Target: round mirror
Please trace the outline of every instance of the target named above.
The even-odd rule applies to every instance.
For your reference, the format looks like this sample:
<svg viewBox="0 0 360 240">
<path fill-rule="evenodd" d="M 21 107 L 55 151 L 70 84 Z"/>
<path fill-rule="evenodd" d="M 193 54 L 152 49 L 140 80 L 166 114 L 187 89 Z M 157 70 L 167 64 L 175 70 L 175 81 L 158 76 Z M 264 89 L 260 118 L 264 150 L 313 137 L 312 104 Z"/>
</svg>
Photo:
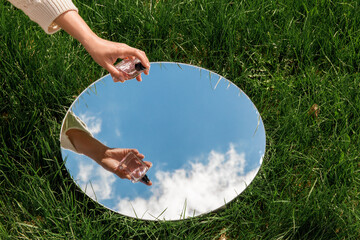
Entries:
<svg viewBox="0 0 360 240">
<path fill-rule="evenodd" d="M 177 220 L 200 215 L 216 210 L 228 203 L 245 190 L 259 171 L 265 151 L 265 129 L 259 113 L 253 103 L 236 85 L 216 74 L 205 69 L 185 64 L 173 63 L 151 63 L 150 75 L 142 75 L 143 81 L 129 80 L 124 83 L 115 83 L 109 74 L 90 85 L 72 104 L 63 122 L 61 133 L 61 151 L 67 169 L 76 183 L 87 195 L 106 207 L 123 215 L 148 220 Z M 69 129 L 83 130 L 85 135 L 110 148 L 127 148 L 136 149 L 146 157 L 142 160 L 153 163 L 146 175 L 152 182 L 151 187 L 141 182 L 134 183 L 126 179 L 122 179 L 98 164 L 94 159 L 78 153 L 68 136 Z M 83 143 L 96 156 L 98 149 L 87 143 Z"/>
</svg>

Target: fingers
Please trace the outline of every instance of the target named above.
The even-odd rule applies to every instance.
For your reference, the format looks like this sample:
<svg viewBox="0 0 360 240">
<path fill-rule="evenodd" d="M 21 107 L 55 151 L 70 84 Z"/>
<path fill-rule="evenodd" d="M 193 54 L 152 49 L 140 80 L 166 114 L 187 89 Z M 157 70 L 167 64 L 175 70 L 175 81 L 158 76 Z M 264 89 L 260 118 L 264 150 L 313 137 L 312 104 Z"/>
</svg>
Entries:
<svg viewBox="0 0 360 240">
<path fill-rule="evenodd" d="M 113 81 L 115 82 L 119 82 L 124 83 L 125 81 L 123 77 L 118 78 L 120 77 L 116 77 L 112 75 Z"/>
<path fill-rule="evenodd" d="M 141 159 L 141 160 L 145 158 L 145 156 L 143 154 L 139 153 L 140 152 L 136 149 L 129 149 L 129 152 L 133 152 L 137 157 Z"/>
<path fill-rule="evenodd" d="M 108 64 L 105 67 L 109 73 L 110 73 L 112 77 L 114 82 L 123 82 L 128 79 L 130 78 L 128 74 L 124 72 L 117 69 L 114 65 Z"/>
<path fill-rule="evenodd" d="M 149 75 L 149 68 L 148 68 L 144 70 L 145 75 Z"/>
<path fill-rule="evenodd" d="M 132 59 L 138 58 L 142 64 L 145 68 L 144 72 L 147 76 L 149 74 L 150 64 L 150 63 L 144 51 L 134 48 L 122 43 L 120 43 L 116 46 L 118 46 L 118 50 L 116 54 L 116 60 L 117 58 L 128 59 L 126 58 L 134 60 Z M 108 70 L 111 74 L 111 75 L 117 77 L 113 80 L 116 81 L 115 79 L 120 79 L 121 77 L 122 76 L 117 76 L 115 71 L 111 72 Z M 142 81 L 141 74 L 139 74 L 136 78 L 138 82 Z M 129 77 L 124 80 L 128 80 L 131 78 Z M 121 72 L 125 75 L 127 73 Z"/>
<path fill-rule="evenodd" d="M 140 74 L 136 77 L 137 81 L 141 82 L 142 81 L 141 74 Z"/>
<path fill-rule="evenodd" d="M 148 161 L 144 161 L 144 163 L 148 166 L 146 167 L 151 168 L 153 164 L 152 163 Z"/>
<path fill-rule="evenodd" d="M 142 65 L 148 70 L 145 70 L 145 74 L 148 75 L 150 67 L 150 63 L 144 51 L 134 48 L 122 43 L 121 42 L 118 46 L 118 50 L 117 55 L 118 53 L 119 58 L 123 58 L 123 59 L 127 57 L 130 58 L 136 57 L 137 58 L 141 61 Z"/>
<path fill-rule="evenodd" d="M 139 181 L 143 183 L 146 185 L 151 186 L 152 184 L 151 179 L 149 182 L 145 182 L 142 180 Z"/>
<path fill-rule="evenodd" d="M 131 180 L 131 176 L 125 171 L 124 170 L 120 170 L 118 167 L 117 169 L 115 169 L 114 173 L 119 177 L 122 179 L 126 179 Z"/>
<path fill-rule="evenodd" d="M 129 53 L 128 51 L 129 56 L 134 56 L 139 59 L 144 67 L 148 70 L 150 69 L 150 63 L 144 51 L 140 50 L 135 48 L 129 47 Z"/>
<path fill-rule="evenodd" d="M 113 172 L 119 177 L 123 179 L 127 179 L 131 180 L 131 177 L 129 173 L 123 169 L 116 167 L 116 169 L 113 169 Z M 120 155 L 125 156 L 130 153 L 132 153 L 137 156 L 141 160 L 145 158 L 145 157 L 143 154 L 139 153 L 138 149 L 121 149 L 122 153 L 122 154 Z M 149 168 L 151 168 L 153 164 L 152 163 L 148 161 L 144 161 L 145 165 Z M 151 181 L 145 182 L 147 181 L 139 180 L 143 183 L 149 186 L 153 185 Z"/>
</svg>

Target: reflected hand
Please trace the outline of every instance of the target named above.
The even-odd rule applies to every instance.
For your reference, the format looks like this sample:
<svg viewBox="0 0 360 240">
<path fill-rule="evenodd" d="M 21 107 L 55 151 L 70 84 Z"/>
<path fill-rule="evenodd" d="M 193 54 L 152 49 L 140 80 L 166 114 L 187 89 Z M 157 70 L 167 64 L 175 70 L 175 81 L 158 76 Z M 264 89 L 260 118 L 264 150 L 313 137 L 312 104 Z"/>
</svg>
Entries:
<svg viewBox="0 0 360 240">
<path fill-rule="evenodd" d="M 96 161 L 100 165 L 107 170 L 115 174 L 121 178 L 124 179 L 124 178 L 131 179 L 131 177 L 123 171 L 118 168 L 120 162 L 129 152 L 133 152 L 140 160 L 144 159 L 144 155 L 139 153 L 138 149 L 132 149 L 110 148 L 108 147 L 97 140 L 84 131 L 77 129 L 70 129 L 66 131 L 66 134 L 75 148 L 77 153 L 83 154 Z M 152 163 L 147 161 L 143 162 L 150 168 L 152 165 Z M 148 183 L 144 183 L 147 185 L 152 185 L 151 181 Z"/>
<path fill-rule="evenodd" d="M 112 172 L 118 176 L 123 179 L 131 179 L 130 175 L 128 175 L 125 171 L 118 169 L 119 163 L 129 152 L 133 152 L 136 156 L 142 160 L 145 156 L 144 155 L 139 153 L 140 152 L 136 149 L 128 149 L 114 148 L 112 149 L 110 148 L 105 151 L 104 155 L 100 161 L 99 160 L 99 164 L 107 170 L 111 172 Z M 147 161 L 143 162 L 150 168 L 152 165 L 152 163 Z M 153 182 L 149 181 L 149 183 L 143 183 L 151 187 L 152 183 Z"/>
<path fill-rule="evenodd" d="M 124 59 L 128 58 L 132 59 L 136 57 L 141 61 L 142 65 L 146 67 L 145 74 L 148 75 L 149 73 L 150 64 L 145 52 L 135 48 L 130 47 L 126 44 L 113 42 L 99 38 L 100 37 L 96 37 L 92 41 L 85 45 L 87 50 L 92 57 L 98 64 L 106 69 L 110 73 L 116 83 L 120 79 L 129 79 L 129 75 L 127 73 L 117 70 L 114 65 L 118 58 Z M 136 77 L 137 81 L 141 81 L 141 74 Z"/>
</svg>

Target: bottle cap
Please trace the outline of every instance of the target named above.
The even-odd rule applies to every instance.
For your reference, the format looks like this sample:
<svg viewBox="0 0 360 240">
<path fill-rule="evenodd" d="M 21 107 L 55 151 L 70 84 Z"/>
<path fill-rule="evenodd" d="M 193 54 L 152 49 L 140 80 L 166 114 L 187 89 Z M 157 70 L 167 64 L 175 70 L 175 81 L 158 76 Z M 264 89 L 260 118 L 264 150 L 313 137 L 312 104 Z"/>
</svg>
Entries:
<svg viewBox="0 0 360 240">
<path fill-rule="evenodd" d="M 135 66 L 135 68 L 137 71 L 141 71 L 147 68 L 145 67 L 139 62 L 140 63 L 136 63 Z"/>
<path fill-rule="evenodd" d="M 148 175 L 144 175 L 144 176 L 141 180 L 145 183 L 149 183 L 150 181 L 150 179 L 146 176 Z"/>
</svg>

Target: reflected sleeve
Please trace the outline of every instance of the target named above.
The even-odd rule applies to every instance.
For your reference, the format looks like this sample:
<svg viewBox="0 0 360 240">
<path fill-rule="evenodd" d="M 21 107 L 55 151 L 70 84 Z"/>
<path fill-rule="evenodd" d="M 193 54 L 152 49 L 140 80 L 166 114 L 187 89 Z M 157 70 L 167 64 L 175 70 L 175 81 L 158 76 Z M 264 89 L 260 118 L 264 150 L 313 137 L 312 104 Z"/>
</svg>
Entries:
<svg viewBox="0 0 360 240">
<path fill-rule="evenodd" d="M 14 6 L 20 9 L 33 21 L 39 24 L 46 33 L 51 34 L 56 32 L 62 28 L 53 22 L 57 17 L 66 12 L 71 10 L 78 11 L 78 10 L 71 0 L 9 0 Z"/>
<path fill-rule="evenodd" d="M 79 117 L 75 116 L 73 112 L 69 111 L 66 116 L 64 120 L 60 136 L 61 147 L 72 151 L 77 152 L 76 148 L 74 147 L 66 133 L 68 130 L 73 129 L 77 129 L 86 132 L 88 135 L 93 137 L 89 130 L 88 130 L 86 125 Z"/>
</svg>

